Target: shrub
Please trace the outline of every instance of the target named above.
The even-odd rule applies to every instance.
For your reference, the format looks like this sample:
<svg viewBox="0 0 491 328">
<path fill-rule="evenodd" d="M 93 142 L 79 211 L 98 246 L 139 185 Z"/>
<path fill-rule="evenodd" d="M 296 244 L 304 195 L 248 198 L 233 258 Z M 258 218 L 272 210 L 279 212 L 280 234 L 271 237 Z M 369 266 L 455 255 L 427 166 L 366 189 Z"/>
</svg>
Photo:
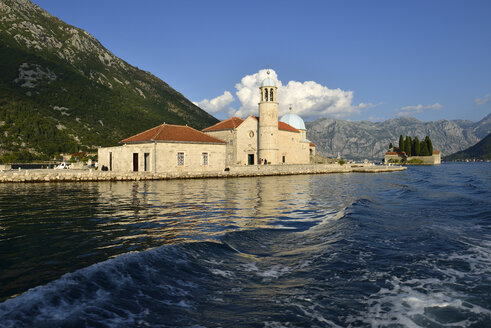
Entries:
<svg viewBox="0 0 491 328">
<path fill-rule="evenodd" d="M 341 165 L 344 165 L 345 164 L 345 160 L 341 159 L 337 162 Z"/>
<path fill-rule="evenodd" d="M 423 164 L 424 162 L 424 161 L 418 158 L 413 158 L 408 161 L 406 162 L 409 164 Z"/>
</svg>

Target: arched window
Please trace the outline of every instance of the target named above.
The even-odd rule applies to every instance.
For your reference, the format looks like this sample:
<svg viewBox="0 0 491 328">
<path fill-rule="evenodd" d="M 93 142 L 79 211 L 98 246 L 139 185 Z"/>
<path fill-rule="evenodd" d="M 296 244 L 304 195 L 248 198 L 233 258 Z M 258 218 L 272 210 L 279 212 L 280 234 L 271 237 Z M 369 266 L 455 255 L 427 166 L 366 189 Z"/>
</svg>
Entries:
<svg viewBox="0 0 491 328">
<path fill-rule="evenodd" d="M 265 89 L 265 101 L 268 101 L 268 89 Z"/>
<path fill-rule="evenodd" d="M 273 101 L 273 89 L 270 89 L 270 101 Z"/>
</svg>

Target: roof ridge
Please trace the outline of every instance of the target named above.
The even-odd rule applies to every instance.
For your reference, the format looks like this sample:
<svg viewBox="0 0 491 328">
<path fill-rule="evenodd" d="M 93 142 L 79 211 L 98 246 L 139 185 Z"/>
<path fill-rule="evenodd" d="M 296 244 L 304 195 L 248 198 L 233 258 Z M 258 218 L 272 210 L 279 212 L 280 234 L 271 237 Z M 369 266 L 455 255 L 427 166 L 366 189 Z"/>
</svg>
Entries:
<svg viewBox="0 0 491 328">
<path fill-rule="evenodd" d="M 156 134 L 153 136 L 152 140 L 156 140 L 158 136 L 162 133 L 166 125 L 166 123 L 164 123 L 160 125 L 158 130 Z"/>
<path fill-rule="evenodd" d="M 202 130 L 204 132 L 216 130 L 228 130 L 232 128 L 236 128 L 242 124 L 244 120 L 236 116 L 233 116 L 229 118 L 219 122 Z M 229 127 L 223 128 L 224 125 Z"/>
<path fill-rule="evenodd" d="M 152 130 L 157 128 L 158 126 L 154 127 L 153 127 L 149 129 L 145 130 L 130 137 L 124 139 L 120 141 L 120 143 L 130 138 L 139 136 L 140 135 L 148 132 Z"/>
</svg>

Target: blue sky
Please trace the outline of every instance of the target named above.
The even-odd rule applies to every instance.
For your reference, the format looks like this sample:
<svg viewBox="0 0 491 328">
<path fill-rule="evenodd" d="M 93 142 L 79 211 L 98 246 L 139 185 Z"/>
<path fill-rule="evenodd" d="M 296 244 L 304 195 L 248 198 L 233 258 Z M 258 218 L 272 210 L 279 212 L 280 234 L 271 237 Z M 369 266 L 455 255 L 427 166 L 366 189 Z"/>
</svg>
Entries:
<svg viewBox="0 0 491 328">
<path fill-rule="evenodd" d="M 378 121 L 408 114 L 424 121 L 443 119 L 465 119 L 477 121 L 491 112 L 491 1 L 201 1 L 142 1 L 90 0 L 78 1 L 56 0 L 33 0 L 39 6 L 68 23 L 84 29 L 93 35 L 111 52 L 133 65 L 152 73 L 217 117 L 223 119 L 233 114 L 246 115 L 256 109 L 257 85 L 265 75 L 268 63 L 279 84 L 280 114 L 286 112 L 289 106 L 308 121 L 323 117 Z"/>
</svg>

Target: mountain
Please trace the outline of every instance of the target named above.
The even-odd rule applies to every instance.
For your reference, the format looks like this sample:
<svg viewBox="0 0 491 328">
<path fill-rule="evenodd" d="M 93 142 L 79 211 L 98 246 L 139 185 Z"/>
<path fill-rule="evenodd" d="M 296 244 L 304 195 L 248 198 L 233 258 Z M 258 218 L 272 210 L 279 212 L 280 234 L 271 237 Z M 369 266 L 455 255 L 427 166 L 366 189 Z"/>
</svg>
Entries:
<svg viewBox="0 0 491 328">
<path fill-rule="evenodd" d="M 445 157 L 444 158 L 445 161 L 450 161 L 471 159 L 482 160 L 491 160 L 491 132 L 483 139 L 473 146 L 466 149 Z"/>
<path fill-rule="evenodd" d="M 215 124 L 219 121 L 195 105 L 163 81 L 149 73 L 130 65 L 107 50 L 92 35 L 81 29 L 68 25 L 27 0 L 0 0 L 0 155 L 13 151 L 23 156 L 46 157 L 57 152 L 72 152 L 78 150 L 93 149 L 98 146 L 114 145 L 123 138 L 162 123 L 187 124 L 198 129 Z"/>
<path fill-rule="evenodd" d="M 491 114 L 478 122 L 441 120 L 432 122 L 423 122 L 413 117 L 404 117 L 378 122 L 360 121 L 356 122 L 327 118 L 318 119 L 314 122 L 306 122 L 308 138 L 316 144 L 317 152 L 328 157 L 336 157 L 339 153 L 343 158 L 359 160 L 364 159 L 381 160 L 384 156 L 390 142 L 397 147 L 399 135 L 417 137 L 421 140 L 427 135 L 431 138 L 434 148 L 441 150 L 443 155 L 454 153 L 475 144 L 491 130 Z"/>
</svg>

